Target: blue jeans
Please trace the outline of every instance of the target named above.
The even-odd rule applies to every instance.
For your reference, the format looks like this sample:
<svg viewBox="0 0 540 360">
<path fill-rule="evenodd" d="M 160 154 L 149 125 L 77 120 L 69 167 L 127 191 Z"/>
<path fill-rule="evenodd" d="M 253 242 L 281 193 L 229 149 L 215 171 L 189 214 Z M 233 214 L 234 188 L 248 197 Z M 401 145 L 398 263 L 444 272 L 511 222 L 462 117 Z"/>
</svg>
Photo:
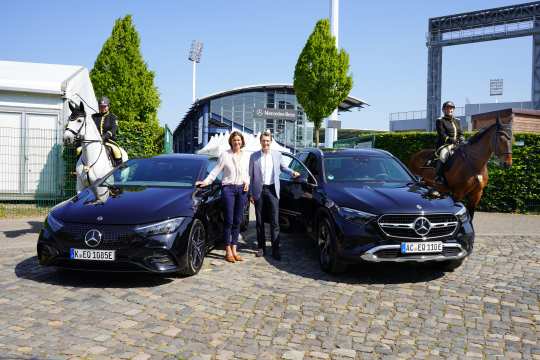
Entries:
<svg viewBox="0 0 540 360">
<path fill-rule="evenodd" d="M 222 200 L 224 204 L 224 216 L 225 220 L 224 227 L 224 238 L 226 245 L 237 245 L 240 229 L 240 224 L 242 223 L 246 201 L 247 201 L 247 192 L 243 192 L 243 185 L 224 185 L 222 188 Z"/>
</svg>

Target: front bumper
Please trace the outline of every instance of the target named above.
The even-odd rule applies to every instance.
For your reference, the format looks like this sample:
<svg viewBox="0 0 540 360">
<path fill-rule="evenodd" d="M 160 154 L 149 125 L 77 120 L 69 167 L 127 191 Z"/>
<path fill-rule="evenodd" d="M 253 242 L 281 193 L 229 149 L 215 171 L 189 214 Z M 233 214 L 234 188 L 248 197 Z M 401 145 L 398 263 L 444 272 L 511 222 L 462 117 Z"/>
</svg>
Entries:
<svg viewBox="0 0 540 360">
<path fill-rule="evenodd" d="M 378 225 L 376 220 L 364 225 L 336 218 L 337 254 L 340 259 L 348 263 L 368 262 L 372 263 L 387 262 L 435 262 L 457 260 L 463 259 L 472 252 L 475 237 L 473 225 L 469 221 L 459 222 L 452 233 L 441 237 L 421 239 L 401 238 L 397 236 L 388 236 Z M 408 242 L 422 242 L 424 241 L 441 241 L 444 250 L 440 253 L 423 253 L 405 254 L 401 253 L 401 244 Z"/>
<path fill-rule="evenodd" d="M 401 246 L 396 244 L 390 245 L 383 245 L 377 246 L 365 252 L 360 258 L 365 261 L 372 262 L 418 262 L 439 261 L 458 260 L 467 256 L 468 252 L 458 243 L 443 243 L 443 254 L 420 254 L 400 256 Z"/>
<path fill-rule="evenodd" d="M 37 252 L 39 263 L 44 266 L 53 266 L 78 270 L 122 272 L 147 272 L 164 274 L 175 273 L 183 270 L 180 265 L 186 252 L 185 245 L 185 236 L 187 224 L 183 224 L 176 233 L 145 239 L 132 232 L 115 233 L 108 230 L 111 241 L 94 248 L 88 247 L 81 238 L 71 233 L 61 230 L 56 233 L 46 227 L 41 230 L 37 246 Z M 70 258 L 70 252 L 72 248 L 78 249 L 115 250 L 115 261 L 98 261 L 76 260 Z"/>
</svg>

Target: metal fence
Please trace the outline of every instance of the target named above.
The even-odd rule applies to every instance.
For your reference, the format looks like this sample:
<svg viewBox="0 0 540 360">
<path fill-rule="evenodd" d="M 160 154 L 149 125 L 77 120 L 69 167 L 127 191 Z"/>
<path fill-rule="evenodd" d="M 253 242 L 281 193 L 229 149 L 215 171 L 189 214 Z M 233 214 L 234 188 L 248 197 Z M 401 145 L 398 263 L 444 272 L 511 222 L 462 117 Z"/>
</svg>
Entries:
<svg viewBox="0 0 540 360">
<path fill-rule="evenodd" d="M 75 191 L 75 182 L 74 167 L 75 161 L 74 150 L 65 148 L 62 143 L 62 135 L 58 130 L 48 129 L 0 127 L 0 218 L 13 217 L 43 216 L 49 211 L 51 207 L 73 195 Z"/>
</svg>

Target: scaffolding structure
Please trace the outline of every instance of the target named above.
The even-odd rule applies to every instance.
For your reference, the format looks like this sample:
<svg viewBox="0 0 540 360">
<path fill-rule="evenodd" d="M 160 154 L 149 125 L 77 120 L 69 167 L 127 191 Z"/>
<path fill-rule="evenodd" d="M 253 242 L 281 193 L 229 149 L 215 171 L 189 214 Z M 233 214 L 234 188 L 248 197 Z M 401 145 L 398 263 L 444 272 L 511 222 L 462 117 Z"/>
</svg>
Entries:
<svg viewBox="0 0 540 360">
<path fill-rule="evenodd" d="M 532 36 L 533 40 L 532 63 L 532 80 L 531 99 L 534 109 L 540 109 L 540 1 L 528 3 L 438 17 L 429 19 L 429 26 L 426 41 L 428 49 L 427 103 L 427 118 L 430 122 L 431 130 L 434 130 L 435 122 L 440 113 L 441 103 L 442 73 L 442 50 L 444 46 L 449 46 L 527 36 Z"/>
</svg>

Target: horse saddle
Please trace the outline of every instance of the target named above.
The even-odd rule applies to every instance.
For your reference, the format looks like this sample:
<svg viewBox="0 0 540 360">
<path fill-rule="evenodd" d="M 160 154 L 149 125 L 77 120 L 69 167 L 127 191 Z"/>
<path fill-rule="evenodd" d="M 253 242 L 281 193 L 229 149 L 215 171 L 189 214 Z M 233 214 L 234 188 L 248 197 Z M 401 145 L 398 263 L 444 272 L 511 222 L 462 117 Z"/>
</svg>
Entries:
<svg viewBox="0 0 540 360">
<path fill-rule="evenodd" d="M 108 149 L 109 154 L 113 157 L 114 160 L 122 160 L 123 158 L 123 154 L 126 151 L 115 142 L 111 140 L 110 140 L 105 143 L 105 145 Z M 76 156 L 79 157 L 82 151 L 82 147 L 80 146 L 76 148 Z"/>
<path fill-rule="evenodd" d="M 109 147 L 111 151 L 111 154 L 115 160 L 121 160 L 122 158 L 122 148 L 115 142 L 111 140 L 108 141 L 104 144 Z"/>
</svg>

